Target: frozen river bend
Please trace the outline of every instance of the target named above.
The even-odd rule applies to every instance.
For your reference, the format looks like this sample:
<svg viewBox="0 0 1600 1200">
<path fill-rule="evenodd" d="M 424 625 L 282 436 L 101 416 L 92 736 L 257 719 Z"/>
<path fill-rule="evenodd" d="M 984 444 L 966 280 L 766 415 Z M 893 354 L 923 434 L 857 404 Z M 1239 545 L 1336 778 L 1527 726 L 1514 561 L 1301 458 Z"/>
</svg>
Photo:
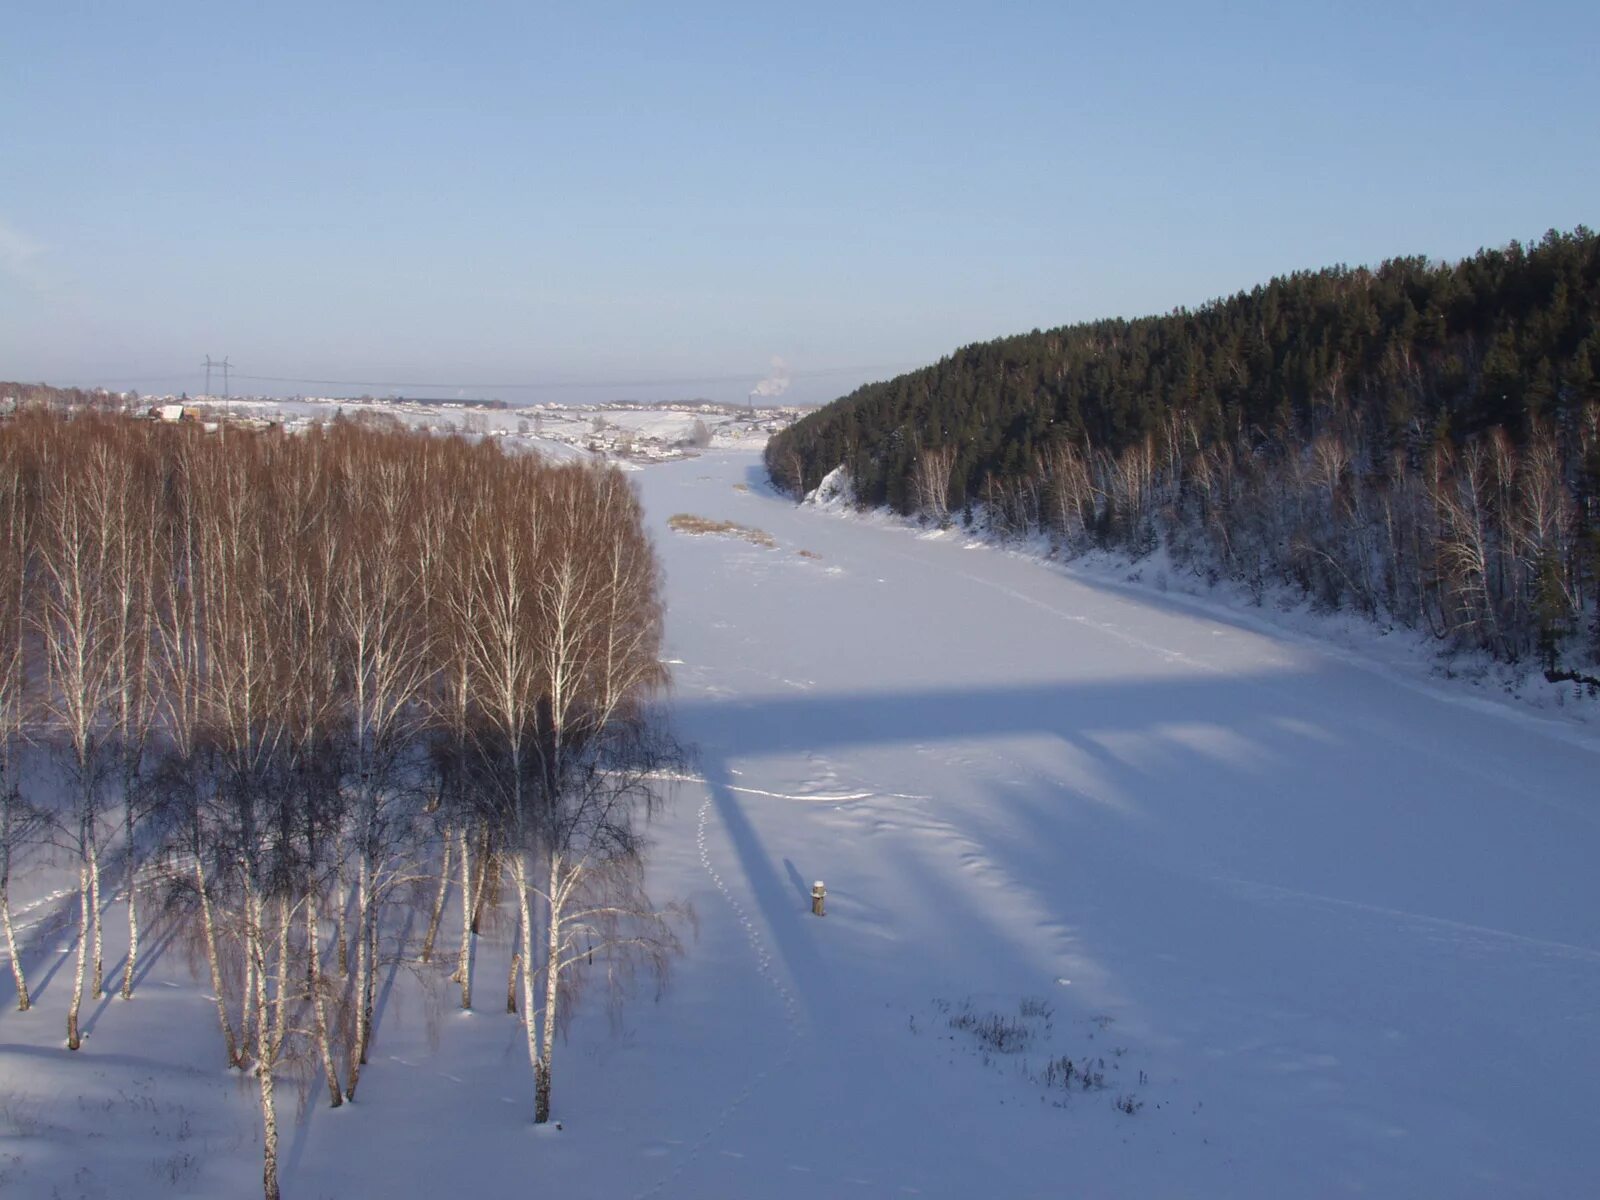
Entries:
<svg viewBox="0 0 1600 1200">
<path fill-rule="evenodd" d="M 676 1081 L 695 1105 L 662 1110 L 671 1195 L 1451 1195 L 1578 1195 L 1600 1175 L 1592 1117 L 1600 1097 L 1600 758 L 1580 734 L 1395 680 L 1342 657 L 1163 600 L 1088 584 L 1015 557 L 798 508 L 766 492 L 747 456 L 675 464 L 639 476 L 666 568 L 678 719 L 707 785 L 684 788 L 660 833 L 663 878 L 683 878 L 703 927 L 669 1002 L 675 1028 L 646 1026 L 684 1051 Z M 769 532 L 776 546 L 668 531 L 673 512 L 730 520 Z M 814 878 L 828 883 L 828 916 L 811 917 L 805 896 Z"/>
</svg>

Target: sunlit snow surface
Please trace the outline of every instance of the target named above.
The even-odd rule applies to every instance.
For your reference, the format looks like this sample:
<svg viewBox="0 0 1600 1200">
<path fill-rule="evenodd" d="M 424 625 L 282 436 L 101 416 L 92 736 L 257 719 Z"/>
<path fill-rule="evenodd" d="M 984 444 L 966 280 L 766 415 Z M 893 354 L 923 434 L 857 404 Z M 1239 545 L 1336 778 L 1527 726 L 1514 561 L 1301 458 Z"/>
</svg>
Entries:
<svg viewBox="0 0 1600 1200">
<path fill-rule="evenodd" d="M 655 896 L 692 901 L 700 925 L 661 1000 L 640 993 L 614 1019 L 590 1002 L 557 1056 L 556 1131 L 534 1133 L 522 1034 L 502 1008 L 509 926 L 490 931 L 479 960 L 476 1015 L 459 1016 L 443 972 L 390 971 L 360 1103 L 330 1113 L 314 1079 L 300 1116 L 286 1087 L 283 1178 L 287 1197 L 533 1194 L 579 1197 L 1050 1197 L 1585 1196 L 1600 1177 L 1600 1003 L 1599 743 L 1588 733 L 1463 703 L 1226 617 L 1070 577 L 1023 559 L 796 507 L 766 490 L 755 454 L 717 453 L 636 473 L 665 568 L 675 717 L 697 760 L 652 830 Z M 71 936 L 42 937 L 31 931 L 38 1008 L 0 1015 L 0 1182 L 7 1195 L 250 1195 L 259 1175 L 254 1094 L 222 1071 L 214 1017 L 177 944 L 160 945 L 135 1001 L 88 1005 L 90 1038 L 78 1056 L 60 1049 Z M 767 530 L 777 546 L 669 531 L 678 511 Z M 827 882 L 827 917 L 809 914 L 812 881 Z M 45 870 L 29 877 L 35 897 L 67 882 Z M 1077 1074 L 1066 1089 L 1050 1068 L 1068 1058 Z M 122 954 L 112 905 L 108 970 Z"/>
</svg>

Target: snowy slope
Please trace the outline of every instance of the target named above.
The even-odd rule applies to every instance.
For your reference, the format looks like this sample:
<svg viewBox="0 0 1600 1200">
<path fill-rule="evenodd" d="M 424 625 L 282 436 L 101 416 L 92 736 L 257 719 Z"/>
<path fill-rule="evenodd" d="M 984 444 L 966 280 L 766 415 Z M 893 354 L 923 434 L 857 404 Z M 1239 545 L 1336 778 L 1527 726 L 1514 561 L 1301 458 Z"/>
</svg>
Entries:
<svg viewBox="0 0 1600 1200">
<path fill-rule="evenodd" d="M 1589 1194 L 1600 1167 L 1592 1115 L 1600 1098 L 1600 923 L 1598 742 L 1589 733 L 1461 703 L 1221 616 L 1069 577 L 1020 558 L 798 508 L 766 490 L 756 455 L 719 453 L 637 472 L 667 574 L 675 718 L 698 758 L 653 831 L 655 895 L 694 902 L 700 929 L 659 1003 L 640 995 L 612 1021 L 591 1003 L 559 1057 L 555 1107 L 565 1129 L 534 1133 L 520 1033 L 501 1002 L 508 928 L 492 931 L 479 965 L 478 1013 L 457 1015 L 441 973 L 397 968 L 389 979 L 361 1103 L 329 1113 L 315 1087 L 283 1140 L 286 1196 L 425 1196 L 518 1188 L 574 1197 L 1093 1196 L 1572 1196 Z M 137 999 L 94 1006 L 84 1053 L 60 1050 L 69 937 L 36 939 L 31 964 L 44 993 L 34 1014 L 0 1013 L 0 1185 L 7 1195 L 249 1195 L 258 1172 L 252 1095 L 222 1070 L 205 997 L 175 944 L 155 956 Z M 777 545 L 669 530 L 681 511 L 766 530 Z M 810 916 L 808 891 L 826 880 L 828 916 Z"/>
</svg>

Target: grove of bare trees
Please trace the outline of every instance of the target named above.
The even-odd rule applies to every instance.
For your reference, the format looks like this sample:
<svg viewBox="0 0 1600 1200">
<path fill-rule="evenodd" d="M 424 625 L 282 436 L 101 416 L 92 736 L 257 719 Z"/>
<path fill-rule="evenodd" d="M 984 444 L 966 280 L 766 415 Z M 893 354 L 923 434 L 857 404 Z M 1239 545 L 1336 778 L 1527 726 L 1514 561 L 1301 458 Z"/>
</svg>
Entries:
<svg viewBox="0 0 1600 1200">
<path fill-rule="evenodd" d="M 330 1106 L 355 1100 L 374 1037 L 377 978 L 396 962 L 426 971 L 459 910 L 459 946 L 447 956 L 463 1007 L 471 1007 L 475 937 L 487 913 L 504 905 L 518 927 L 510 989 L 526 1033 L 535 1122 L 549 1120 L 559 1026 L 586 977 L 619 984 L 640 967 L 660 974 L 677 948 L 677 910 L 655 906 L 644 891 L 642 824 L 657 800 L 654 782 L 676 756 L 653 700 L 662 687 L 660 578 L 634 493 L 616 470 L 504 454 L 488 444 L 337 424 L 300 435 L 201 430 L 112 417 L 24 412 L 0 427 L 0 911 L 20 1010 L 31 1009 L 23 959 L 10 916 L 13 868 L 31 855 L 70 862 L 77 879 L 77 939 L 66 1016 L 67 1047 L 80 1049 L 82 1000 L 105 989 L 101 889 L 119 888 L 129 921 L 120 995 L 136 999 L 142 922 L 182 932 L 207 976 L 226 1064 L 253 1075 L 262 1117 L 264 1195 L 277 1197 L 277 1087 L 288 1069 L 321 1074 Z M 394 918 L 402 905 L 419 909 L 426 932 L 415 948 Z"/>
</svg>

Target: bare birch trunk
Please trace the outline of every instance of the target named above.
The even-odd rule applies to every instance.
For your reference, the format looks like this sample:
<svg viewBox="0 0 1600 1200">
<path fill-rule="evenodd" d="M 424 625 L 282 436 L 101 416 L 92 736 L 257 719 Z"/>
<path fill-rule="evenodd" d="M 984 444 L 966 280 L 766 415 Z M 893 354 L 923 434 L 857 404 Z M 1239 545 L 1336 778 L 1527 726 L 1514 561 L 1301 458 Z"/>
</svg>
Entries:
<svg viewBox="0 0 1600 1200">
<path fill-rule="evenodd" d="M 363 856 L 358 883 L 357 906 L 357 963 L 355 992 L 356 1020 L 351 1055 L 351 1063 L 346 1099 L 354 1100 L 360 1077 L 360 1067 L 366 1063 L 372 1011 L 371 990 L 374 967 L 372 960 L 373 939 L 369 935 L 371 896 L 370 866 Z"/>
<path fill-rule="evenodd" d="M 443 859 L 440 867 L 439 887 L 432 910 L 430 921 L 421 952 L 421 961 L 426 964 L 430 962 L 437 933 L 446 901 L 450 882 L 450 873 L 454 839 L 447 829 L 444 841 Z"/>
<path fill-rule="evenodd" d="M 519 971 L 524 960 L 521 945 L 521 932 L 524 926 L 521 907 L 519 907 L 518 925 L 513 938 L 513 952 L 508 973 L 506 1001 L 506 1011 L 511 1014 L 517 1013 L 516 989 Z"/>
<path fill-rule="evenodd" d="M 559 890 L 559 855 L 552 862 L 549 883 L 549 905 L 547 939 L 547 959 L 545 975 L 545 991 L 539 1060 L 536 1069 L 536 1101 L 535 1124 L 547 1123 L 550 1117 L 554 1037 L 557 1020 L 557 1007 L 561 964 L 559 955 L 562 907 Z"/>
<path fill-rule="evenodd" d="M 474 936 L 479 935 L 482 911 L 487 897 L 491 866 L 493 862 L 490 855 L 490 843 L 487 832 L 480 843 L 479 866 L 471 910 L 471 931 Z"/>
<path fill-rule="evenodd" d="M 86 961 L 89 945 L 89 884 L 86 865 L 80 865 L 80 927 L 73 988 L 67 1019 L 67 1044 L 69 1050 L 76 1051 L 82 1046 L 78 1023 L 83 995 Z"/>
<path fill-rule="evenodd" d="M 290 939 L 292 923 L 291 905 L 286 892 L 279 900 L 277 951 L 278 957 L 276 972 L 276 992 L 272 1027 L 275 1032 L 275 1049 L 281 1046 L 287 1027 L 289 988 Z"/>
<path fill-rule="evenodd" d="M 242 1067 L 243 1061 L 241 1050 L 227 1010 L 217 943 L 214 913 L 211 905 L 203 866 L 197 857 L 196 866 L 196 882 L 200 897 L 203 932 L 214 997 L 216 1002 L 220 1027 L 224 1037 L 229 1064 L 233 1067 Z"/>
<path fill-rule="evenodd" d="M 245 970 L 243 996 L 241 1007 L 240 1049 L 242 1054 L 248 1054 L 252 1044 L 260 1039 L 256 1020 L 258 1013 L 254 1000 L 257 983 L 257 961 L 255 956 L 247 952 L 245 956 Z"/>
<path fill-rule="evenodd" d="M 249 948 L 248 955 L 253 969 L 250 973 L 254 986 L 247 986 L 246 1003 L 254 1012 L 256 1035 L 256 1068 L 263 1125 L 263 1200 L 280 1200 L 277 1170 L 278 1146 L 274 1083 L 275 1047 L 267 994 L 267 971 L 264 959 L 264 931 L 262 927 L 262 907 L 258 898 L 250 897 L 246 902 Z M 284 966 L 280 959 L 280 978 Z"/>
<path fill-rule="evenodd" d="M 347 918 L 349 900 L 345 877 L 344 863 L 340 862 L 338 873 L 336 932 L 336 958 L 338 974 L 342 977 L 347 976 L 349 967 L 348 960 Z"/>
<path fill-rule="evenodd" d="M 32 1005 L 16 941 L 9 896 L 12 849 L 12 808 L 8 801 L 4 815 L 5 827 L 0 830 L 0 923 L 3 923 L 18 1000 L 18 1011 L 28 1011 Z"/>
<path fill-rule="evenodd" d="M 472 899 L 473 895 L 470 848 L 467 829 L 464 823 L 459 833 L 461 864 L 461 885 L 462 931 L 457 972 L 461 990 L 460 1008 L 470 1010 L 472 1006 L 471 988 L 475 934 L 472 928 Z"/>
<path fill-rule="evenodd" d="M 3 923 L 15 985 L 17 990 L 19 1011 L 28 1011 L 32 1006 L 23 969 L 18 952 L 12 918 L 8 882 L 0 882 L 0 919 Z"/>
<path fill-rule="evenodd" d="M 134 825 L 129 788 L 125 786 L 124 791 L 125 821 L 125 853 L 127 857 L 127 869 L 126 898 L 128 917 L 129 943 L 121 993 L 123 1000 L 131 1000 L 132 996 L 139 949 L 139 931 L 137 901 L 137 857 L 134 852 Z"/>
<path fill-rule="evenodd" d="M 308 978 L 314 1022 L 314 1030 L 330 1096 L 330 1107 L 335 1108 L 342 1106 L 343 1099 L 337 1065 L 330 1038 L 320 968 L 320 933 L 315 893 L 307 897 L 306 926 L 308 964 Z"/>
<path fill-rule="evenodd" d="M 350 1052 L 350 1060 L 346 1098 L 353 1101 L 360 1081 L 361 1067 L 365 1063 L 364 994 L 364 981 L 366 966 L 366 939 L 360 936 L 358 929 L 358 939 L 356 947 L 357 965 L 352 999 L 355 1006 L 355 1024 Z"/>
<path fill-rule="evenodd" d="M 263 1124 L 263 1189 L 264 1200 L 281 1200 L 277 1172 L 277 1136 L 273 1072 L 270 1067 L 263 1063 L 257 1069 Z"/>
<path fill-rule="evenodd" d="M 372 910 L 367 920 L 367 957 L 366 988 L 363 997 L 363 1019 L 365 1036 L 361 1046 L 362 1062 L 366 1062 L 374 1028 L 375 998 L 380 934 L 376 901 L 372 902 Z"/>
<path fill-rule="evenodd" d="M 541 1121 L 538 1097 L 542 1094 L 542 1080 L 536 1023 L 536 1007 L 534 1002 L 533 981 L 534 972 L 529 969 L 522 972 L 523 1016 L 528 1056 L 535 1075 L 536 1089 L 535 1122 Z M 532 966 L 532 925 L 525 852 L 520 851 L 512 856 L 514 881 L 516 887 L 521 929 L 520 941 L 522 957 Z"/>
<path fill-rule="evenodd" d="M 90 894 L 93 931 L 93 961 L 91 997 L 96 1000 L 103 998 L 103 946 L 100 895 L 100 869 L 97 847 L 92 838 L 89 845 Z"/>
</svg>

